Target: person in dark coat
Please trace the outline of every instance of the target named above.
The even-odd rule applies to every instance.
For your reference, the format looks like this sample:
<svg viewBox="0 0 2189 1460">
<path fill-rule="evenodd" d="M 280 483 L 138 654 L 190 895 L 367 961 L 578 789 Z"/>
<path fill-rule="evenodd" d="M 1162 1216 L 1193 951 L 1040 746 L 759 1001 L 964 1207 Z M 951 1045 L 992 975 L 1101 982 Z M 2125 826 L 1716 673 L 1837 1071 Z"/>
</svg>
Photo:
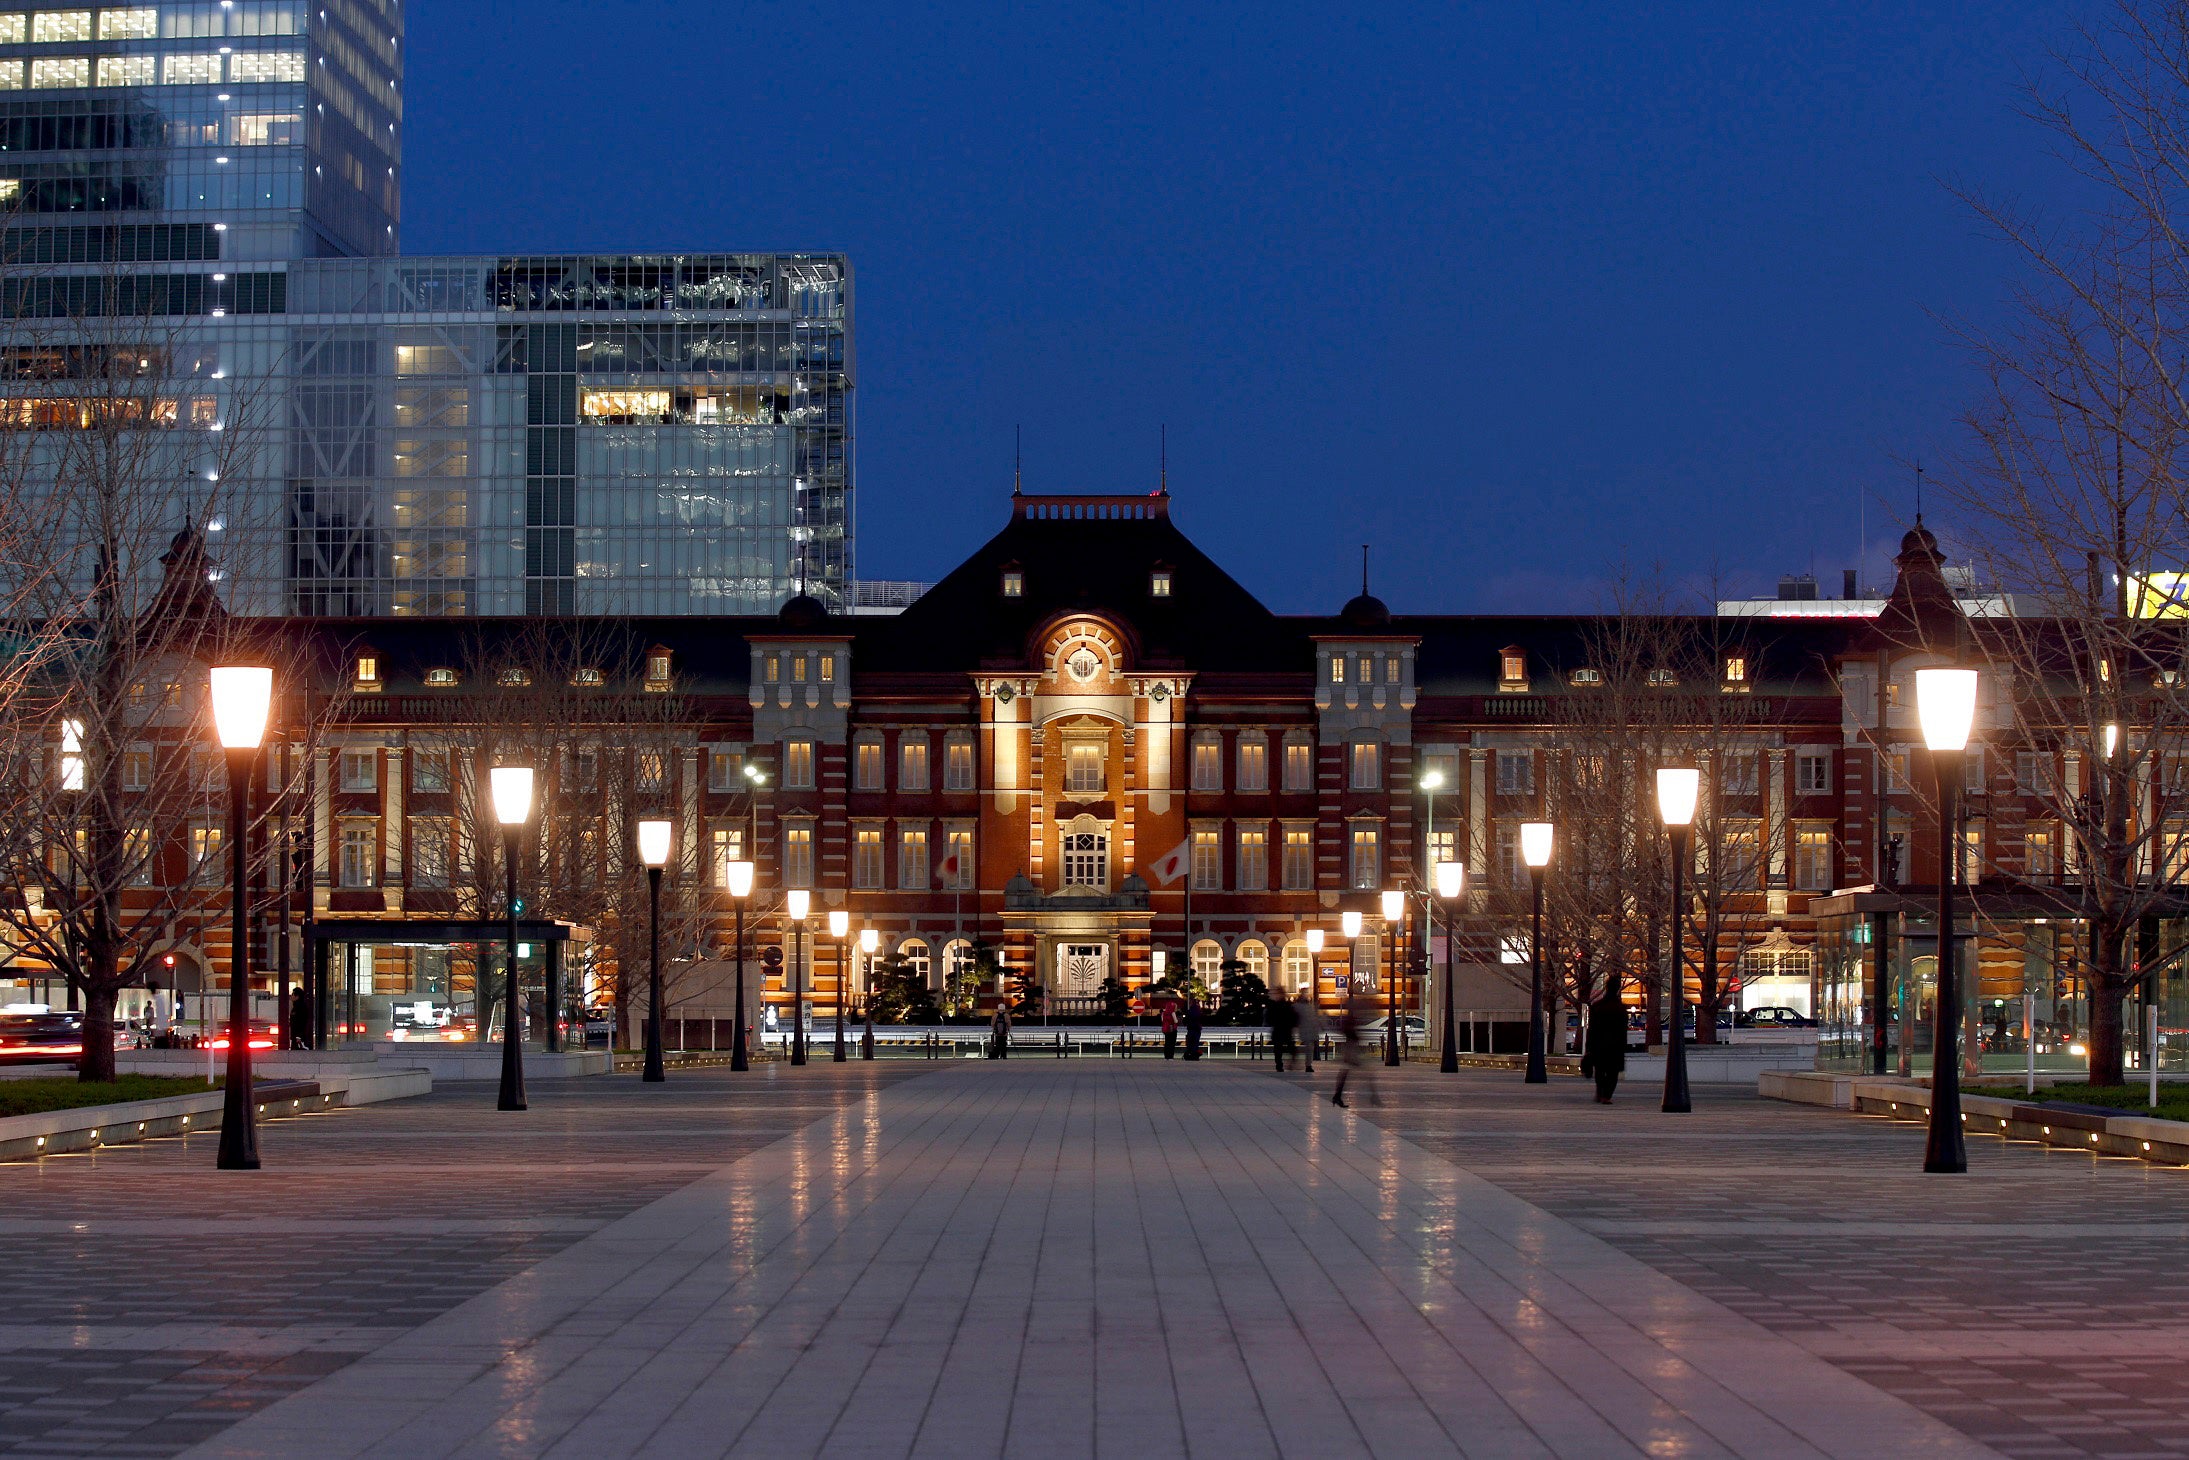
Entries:
<svg viewBox="0 0 2189 1460">
<path fill-rule="evenodd" d="M 1267 1010 L 1276 1072 L 1284 1072 L 1288 1055 L 1296 1054 L 1295 1036 L 1298 1019 L 1296 1009 L 1290 1001 L 1280 997 L 1268 1000 Z"/>
<path fill-rule="evenodd" d="M 1008 1003 L 999 1003 L 994 1010 L 991 1023 L 991 1058 L 1003 1059 L 1008 1058 L 1011 1023 Z"/>
<path fill-rule="evenodd" d="M 1188 1060 L 1198 1060 L 1202 1053 L 1202 1034 L 1203 1018 L 1197 999 L 1189 997 L 1186 1006 L 1185 1020 L 1186 1038 L 1184 1057 Z"/>
<path fill-rule="evenodd" d="M 1161 1023 L 1164 1045 L 1164 1058 L 1167 1060 L 1176 1058 L 1178 1032 L 1176 1006 L 1175 1001 L 1167 1000 L 1162 1004 Z"/>
<path fill-rule="evenodd" d="M 1625 1065 L 1628 1028 L 1626 1009 L 1615 991 L 1591 1007 L 1580 1070 L 1584 1076 L 1593 1076 L 1596 1084 L 1596 1103 L 1610 1104 Z"/>
</svg>

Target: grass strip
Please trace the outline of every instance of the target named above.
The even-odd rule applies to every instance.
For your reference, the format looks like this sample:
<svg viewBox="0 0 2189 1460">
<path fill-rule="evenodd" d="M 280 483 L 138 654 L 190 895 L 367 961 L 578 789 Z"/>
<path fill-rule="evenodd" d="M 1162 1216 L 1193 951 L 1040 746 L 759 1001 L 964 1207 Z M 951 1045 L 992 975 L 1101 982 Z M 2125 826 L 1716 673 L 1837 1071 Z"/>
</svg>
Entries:
<svg viewBox="0 0 2189 1460">
<path fill-rule="evenodd" d="M 31 1114 L 203 1092 L 209 1088 L 202 1076 L 162 1076 L 130 1074 L 111 1082 L 86 1083 L 72 1077 L 0 1081 L 0 1117 Z"/>
</svg>

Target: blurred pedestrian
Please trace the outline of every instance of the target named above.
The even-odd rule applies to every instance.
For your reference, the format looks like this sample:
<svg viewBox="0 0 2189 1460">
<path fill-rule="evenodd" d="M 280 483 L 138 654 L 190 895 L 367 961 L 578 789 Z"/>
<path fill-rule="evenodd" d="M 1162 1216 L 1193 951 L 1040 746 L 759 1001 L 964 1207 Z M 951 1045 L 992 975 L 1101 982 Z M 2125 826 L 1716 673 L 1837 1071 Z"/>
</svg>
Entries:
<svg viewBox="0 0 2189 1460">
<path fill-rule="evenodd" d="M 1162 1004 L 1161 1021 L 1164 1044 L 1164 1058 L 1167 1060 L 1176 1058 L 1177 1048 L 1178 1024 L 1175 1000 L 1167 999 Z"/>
<path fill-rule="evenodd" d="M 1297 1054 L 1295 1037 L 1298 1023 L 1297 1011 L 1291 1002 L 1281 998 L 1268 1000 L 1267 1014 L 1275 1066 L 1278 1073 L 1285 1072 L 1287 1056 Z"/>
<path fill-rule="evenodd" d="M 1309 990 L 1303 988 L 1293 1002 L 1305 1073 L 1313 1074 L 1313 1057 L 1317 1052 L 1323 1022 Z"/>
<path fill-rule="evenodd" d="M 1355 979 L 1350 990 L 1339 1019 L 1341 1072 L 1331 1102 L 1342 1107 L 1348 1104 L 1344 1097 L 1348 1081 L 1357 1071 L 1372 1103 L 1380 1106 L 1380 1096 L 1375 1085 L 1374 1063 L 1366 1058 L 1362 1027 L 1370 1016 L 1368 1002 L 1361 990 L 1361 981 Z"/>
<path fill-rule="evenodd" d="M 1591 1007 L 1583 1046 L 1581 1074 L 1595 1078 L 1597 1103 L 1610 1104 L 1625 1065 L 1628 1028 L 1626 1010 L 1615 989 Z"/>
<path fill-rule="evenodd" d="M 1184 1058 L 1194 1062 L 1201 1057 L 1203 1017 L 1197 998 L 1188 995 L 1184 1020 L 1186 1033 Z"/>
<path fill-rule="evenodd" d="M 1003 1059 L 1008 1058 L 1011 1024 L 1008 1002 L 999 1002 L 991 1017 L 991 1058 Z"/>
</svg>

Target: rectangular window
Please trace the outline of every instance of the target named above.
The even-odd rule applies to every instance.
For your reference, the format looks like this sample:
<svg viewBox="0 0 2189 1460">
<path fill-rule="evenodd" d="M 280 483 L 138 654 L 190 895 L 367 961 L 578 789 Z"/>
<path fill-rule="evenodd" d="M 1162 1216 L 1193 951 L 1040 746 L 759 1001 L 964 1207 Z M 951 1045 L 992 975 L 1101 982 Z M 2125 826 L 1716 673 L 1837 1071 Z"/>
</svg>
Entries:
<svg viewBox="0 0 2189 1460">
<path fill-rule="evenodd" d="M 1520 853 L 1519 823 L 1501 820 L 1496 825 L 1494 835 L 1494 859 L 1493 870 L 1499 885 L 1511 888 L 1523 886 L 1523 863 Z"/>
<path fill-rule="evenodd" d="M 1193 890 L 1213 891 L 1222 890 L 1222 848 L 1220 834 L 1214 830 L 1196 830 L 1191 833 L 1191 870 Z"/>
<path fill-rule="evenodd" d="M 450 788 L 450 770 L 449 751 L 444 748 L 428 749 L 414 748 L 411 755 L 410 772 L 411 790 L 421 793 L 446 793 Z"/>
<path fill-rule="evenodd" d="M 103 41 L 157 38 L 157 7 L 138 7 L 105 9 L 99 13 L 98 38 Z"/>
<path fill-rule="evenodd" d="M 1311 744 L 1303 740 L 1289 740 L 1284 744 L 1283 787 L 1286 792 L 1311 792 L 1314 788 L 1314 752 Z"/>
<path fill-rule="evenodd" d="M 970 791 L 975 789 L 975 760 L 973 743 L 964 739 L 951 739 L 946 746 L 945 789 L 951 791 Z"/>
<path fill-rule="evenodd" d="M 634 759 L 634 783 L 636 791 L 643 795 L 656 796 L 664 794 L 668 786 L 668 758 L 665 752 L 657 749 L 637 750 Z"/>
<path fill-rule="evenodd" d="M 222 58 L 216 55 L 167 55 L 162 58 L 161 80 L 164 85 L 195 85 L 220 83 L 222 74 Z"/>
<path fill-rule="evenodd" d="M 815 787 L 814 741 L 803 738 L 795 738 L 784 742 L 783 786 L 787 789 L 809 790 Z"/>
<path fill-rule="evenodd" d="M 26 17 L 20 13 L 0 14 L 0 44 L 11 45 L 19 45 L 26 42 L 28 33 Z"/>
<path fill-rule="evenodd" d="M 941 879 L 945 887 L 951 890 L 964 890 L 972 887 L 975 874 L 973 832 L 969 829 L 954 829 L 947 832 Z"/>
<path fill-rule="evenodd" d="M 410 870 L 412 885 L 425 889 L 445 889 L 450 885 L 452 861 L 452 828 L 446 820 L 420 818 L 412 820 Z"/>
<path fill-rule="evenodd" d="M 1532 751 L 1499 750 L 1496 754 L 1497 793 L 1501 795 L 1521 795 L 1532 794 L 1534 790 L 1534 768 Z"/>
<path fill-rule="evenodd" d="M 1824 749 L 1798 749 L 1795 759 L 1796 795 L 1825 795 L 1831 793 L 1831 751 Z"/>
<path fill-rule="evenodd" d="M 2058 841 L 2056 831 L 2050 826 L 2034 827 L 2026 828 L 2024 835 L 2025 877 L 2031 881 L 2050 881 L 2058 874 Z"/>
<path fill-rule="evenodd" d="M 274 113 L 248 113 L 231 116 L 228 120 L 227 140 L 231 145 L 254 146 L 299 144 L 304 140 L 301 114 L 293 112 Z"/>
<path fill-rule="evenodd" d="M 854 748 L 854 789 L 862 791 L 879 791 L 883 789 L 883 748 L 879 740 L 867 739 L 858 742 Z"/>
<path fill-rule="evenodd" d="M 253 52 L 238 52 L 230 57 L 229 81 L 240 84 L 294 82 L 304 81 L 306 74 L 305 55 L 298 51 L 257 51 Z"/>
<path fill-rule="evenodd" d="M 878 826 L 861 826 L 854 829 L 852 874 L 854 887 L 863 890 L 879 889 L 882 885 L 883 869 L 883 832 Z"/>
<path fill-rule="evenodd" d="M 1191 789 L 1198 791 L 1220 791 L 1222 787 L 1221 761 L 1222 751 L 1221 741 L 1214 737 L 1202 737 L 1196 739 L 1192 747 L 1191 776 Z"/>
<path fill-rule="evenodd" d="M 1303 827 L 1287 827 L 1284 831 L 1282 877 L 1285 890 L 1310 890 L 1315 885 L 1313 834 L 1311 829 Z"/>
<path fill-rule="evenodd" d="M 794 684 L 805 683 L 808 678 L 808 670 L 809 656 L 802 654 L 793 655 L 790 662 L 791 672 L 791 680 Z"/>
<path fill-rule="evenodd" d="M 1346 657 L 1342 654 L 1332 654 L 1330 661 L 1330 683 L 1340 686 L 1346 682 Z"/>
<path fill-rule="evenodd" d="M 1747 750 L 1726 752 L 1721 767 L 1720 785 L 1722 793 L 1729 796 L 1755 796 L 1759 789 L 1759 758 L 1756 752 Z"/>
<path fill-rule="evenodd" d="M 1267 742 L 1261 735 L 1241 735 L 1237 749 L 1237 790 L 1244 792 L 1263 792 L 1268 788 Z"/>
<path fill-rule="evenodd" d="M 1964 827 L 1962 834 L 1962 853 L 1959 877 L 1963 886 L 1973 886 L 1982 880 L 1984 869 L 1983 831 L 1977 824 Z"/>
<path fill-rule="evenodd" d="M 1381 787 L 1381 744 L 1374 741 L 1355 741 L 1350 748 L 1350 787 L 1357 790 L 1376 789 Z"/>
<path fill-rule="evenodd" d="M 2049 753 L 2025 750 L 2016 752 L 2015 758 L 2017 791 L 2022 795 L 2039 798 L 2051 798 L 2055 795 L 2052 761 Z"/>
<path fill-rule="evenodd" d="M 899 790 L 903 792 L 925 792 L 929 785 L 929 745 L 925 737 L 909 736 L 901 740 L 899 756 L 900 764 Z"/>
<path fill-rule="evenodd" d="M 1983 745 L 1972 742 L 1966 748 L 1964 759 L 1964 793 L 1972 795 L 1983 794 L 1988 791 L 1988 766 Z"/>
<path fill-rule="evenodd" d="M 1071 742 L 1066 745 L 1066 792 L 1078 795 L 1099 794 L 1104 788 L 1104 745 L 1091 742 Z"/>
<path fill-rule="evenodd" d="M 1749 889 L 1760 886 L 1762 878 L 1761 843 L 1761 823 L 1753 818 L 1730 818 L 1725 821 L 1718 867 L 1721 886 L 1730 889 Z"/>
<path fill-rule="evenodd" d="M 0 90 L 11 91 L 23 89 L 25 82 L 25 62 L 19 59 L 0 61 Z M 19 191 L 19 183 L 15 186 Z"/>
<path fill-rule="evenodd" d="M 34 60 L 31 64 L 30 81 L 32 89 L 66 89 L 89 87 L 91 80 L 91 68 L 89 58 L 51 58 Z"/>
<path fill-rule="evenodd" d="M 740 758 L 736 752 L 722 749 L 711 749 L 708 754 L 708 790 L 715 793 L 727 793 L 737 790 L 741 771 Z"/>
<path fill-rule="evenodd" d="M 731 864 L 744 859 L 744 827 L 738 826 L 717 826 L 710 829 L 709 864 L 711 885 L 720 888 L 728 888 Z"/>
<path fill-rule="evenodd" d="M 153 84 L 155 79 L 155 58 L 148 55 L 132 56 L 106 56 L 98 58 L 96 70 L 96 86 L 103 87 L 145 86 Z"/>
<path fill-rule="evenodd" d="M 1525 652 L 1509 649 L 1500 653 L 1501 679 L 1501 688 L 1526 684 L 1527 678 Z"/>
<path fill-rule="evenodd" d="M 1381 882 L 1380 847 L 1379 829 L 1371 826 L 1355 826 L 1351 833 L 1351 886 L 1357 890 L 1379 889 Z"/>
<path fill-rule="evenodd" d="M 1820 823 L 1800 823 L 1795 834 L 1794 884 L 1797 889 L 1808 891 L 1826 891 L 1833 886 L 1832 854 L 1830 824 Z"/>
<path fill-rule="evenodd" d="M 123 835 L 122 860 L 125 884 L 134 887 L 148 887 L 153 885 L 154 875 L 153 839 L 150 827 L 138 825 L 128 828 Z"/>
<path fill-rule="evenodd" d="M 594 747 L 581 747 L 571 754 L 566 771 L 566 779 L 582 794 L 597 793 L 599 780 L 599 750 Z"/>
<path fill-rule="evenodd" d="M 189 830 L 189 853 L 190 875 L 193 880 L 214 881 L 220 877 L 220 861 L 224 838 L 223 829 L 217 825 L 194 825 Z M 343 885 L 371 886 L 370 880 L 354 884 L 344 880 Z"/>
<path fill-rule="evenodd" d="M 763 677 L 764 683 L 771 684 L 778 683 L 780 676 L 780 658 L 778 654 L 770 653 L 764 657 L 764 672 Z"/>
<path fill-rule="evenodd" d="M 377 787 L 377 751 L 370 749 L 344 749 L 340 757 L 340 789 L 345 792 L 373 792 Z"/>
<path fill-rule="evenodd" d="M 153 757 L 149 747 L 133 747 L 126 750 L 122 758 L 122 787 L 125 791 L 138 792 L 148 790 L 151 783 Z"/>
<path fill-rule="evenodd" d="M 819 676 L 819 681 L 824 684 L 833 683 L 835 678 L 835 657 L 832 653 L 821 655 L 818 662 Z"/>
<path fill-rule="evenodd" d="M 1908 794 L 1911 789 L 1909 777 L 1909 749 L 1905 746 L 1892 746 L 1883 759 L 1886 793 L 1891 794 Z"/>
<path fill-rule="evenodd" d="M 32 43 L 41 44 L 88 41 L 92 39 L 92 13 L 88 10 L 61 10 L 36 13 L 32 19 Z"/>
<path fill-rule="evenodd" d="M 1456 836 L 1453 830 L 1447 828 L 1431 831 L 1426 838 L 1429 876 L 1433 879 L 1435 867 L 1457 860 Z"/>
<path fill-rule="evenodd" d="M 802 823 L 786 827 L 783 836 L 783 881 L 787 888 L 810 888 L 813 880 L 813 829 L 810 824 Z"/>
<path fill-rule="evenodd" d="M 1402 661 L 1398 655 L 1394 654 L 1385 657 L 1384 661 L 1385 671 L 1385 683 L 1393 685 L 1401 683 L 1402 675 Z"/>
<path fill-rule="evenodd" d="M 924 829 L 899 829 L 897 884 L 901 890 L 926 891 L 931 884 L 931 870 L 928 842 L 928 832 Z"/>
<path fill-rule="evenodd" d="M 1237 833 L 1236 860 L 1236 886 L 1243 891 L 1260 891 L 1268 888 L 1267 863 L 1267 831 L 1259 828 L 1252 829 L 1240 828 Z"/>
<path fill-rule="evenodd" d="M 347 888 L 369 888 L 376 885 L 378 872 L 378 826 L 372 822 L 349 821 L 342 823 L 340 828 L 338 877 L 341 886 Z"/>
</svg>

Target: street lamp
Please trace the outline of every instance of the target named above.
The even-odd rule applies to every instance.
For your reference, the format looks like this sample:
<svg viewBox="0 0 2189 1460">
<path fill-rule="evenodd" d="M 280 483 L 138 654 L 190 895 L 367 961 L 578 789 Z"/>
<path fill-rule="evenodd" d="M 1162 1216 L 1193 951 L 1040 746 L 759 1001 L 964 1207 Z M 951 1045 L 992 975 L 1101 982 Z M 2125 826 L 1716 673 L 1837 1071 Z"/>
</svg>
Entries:
<svg viewBox="0 0 2189 1460">
<path fill-rule="evenodd" d="M 1348 940 L 1357 939 L 1362 931 L 1363 915 L 1358 910 L 1345 910 L 1341 915 L 1341 935 Z"/>
<path fill-rule="evenodd" d="M 1530 870 L 1533 914 L 1531 944 L 1531 1000 L 1529 1022 L 1529 1043 L 1524 1083 L 1547 1083 L 1542 945 L 1543 886 L 1553 847 L 1554 826 L 1547 822 L 1528 822 L 1521 826 L 1521 847 L 1524 861 Z"/>
<path fill-rule="evenodd" d="M 1683 878 L 1688 857 L 1690 831 L 1699 795 L 1699 769 L 1666 767 L 1656 770 L 1659 811 L 1672 845 L 1672 929 L 1669 991 L 1670 1013 L 1666 1066 L 1661 1111 L 1668 1113 L 1691 1112 L 1684 1034 L 1684 913 Z"/>
<path fill-rule="evenodd" d="M 217 1169 L 255 1170 L 261 1167 L 256 1142 L 254 1097 L 249 1032 L 246 824 L 248 790 L 271 708 L 272 668 L 223 666 L 210 669 L 210 689 L 217 735 L 225 755 L 229 797 L 228 836 L 231 854 L 232 928 L 229 1050 L 221 1132 L 217 1153 Z"/>
<path fill-rule="evenodd" d="M 860 945 L 864 958 L 864 969 L 861 981 L 862 1007 L 864 1026 L 862 1037 L 862 1060 L 870 1061 L 875 1058 L 871 1003 L 872 998 L 871 979 L 873 968 L 873 956 L 878 949 L 880 937 L 878 928 L 868 927 L 861 931 Z"/>
<path fill-rule="evenodd" d="M 1458 1073 L 1454 1006 L 1454 974 L 1456 962 L 1455 934 L 1457 901 L 1465 892 L 1465 866 L 1456 860 L 1436 863 L 1433 880 L 1437 896 L 1445 902 L 1445 937 L 1446 967 L 1443 983 L 1440 1073 Z"/>
<path fill-rule="evenodd" d="M 497 1108 L 504 1111 L 521 1111 L 527 1109 L 519 1035 L 520 1013 L 518 962 L 518 913 L 516 871 L 522 828 L 532 815 L 534 771 L 526 766 L 496 766 L 489 771 L 491 805 L 503 832 L 505 875 L 507 989 L 505 993 L 503 1052 Z"/>
<path fill-rule="evenodd" d="M 662 991 L 658 936 L 660 887 L 671 848 L 672 823 L 665 819 L 644 819 L 637 823 L 637 839 L 640 858 L 646 868 L 649 891 L 649 1004 L 642 1083 L 665 1083 L 662 1030 Z"/>
<path fill-rule="evenodd" d="M 1402 890 L 1386 890 L 1380 894 L 1381 910 L 1386 926 L 1386 936 L 1390 945 L 1386 958 L 1388 968 L 1386 1025 L 1384 1043 L 1384 1064 L 1395 1067 L 1401 1063 L 1398 1040 L 1398 929 L 1406 913 L 1406 896 Z"/>
<path fill-rule="evenodd" d="M 1973 723 L 1978 686 L 1976 670 L 1929 667 L 1916 671 L 1918 716 L 1938 784 L 1940 852 L 1937 914 L 1937 973 L 1932 1094 L 1923 1169 L 1927 1173 L 1964 1173 L 1967 1167 L 1960 1112 L 1958 1030 L 1961 1013 L 1958 988 L 1953 899 L 1955 797 L 1964 772 L 1965 749 Z M 2108 755 L 2114 747 L 2118 729 L 2108 724 Z"/>
<path fill-rule="evenodd" d="M 804 1021 L 805 987 L 804 948 L 804 923 L 810 911 L 810 893 L 804 889 L 791 889 L 785 893 L 785 912 L 794 925 L 793 979 L 794 984 L 792 1053 L 790 1063 L 796 1067 L 808 1063 Z"/>
<path fill-rule="evenodd" d="M 834 1038 L 832 1060 L 841 1064 L 847 1058 L 844 1046 L 844 997 L 847 980 L 849 920 L 848 910 L 836 909 L 827 914 L 830 935 L 838 940 L 838 956 L 836 962 L 837 981 L 834 998 Z"/>
<path fill-rule="evenodd" d="M 733 1017 L 733 1050 L 731 1068 L 733 1072 L 749 1070 L 746 1026 L 743 1018 L 745 1005 L 745 915 L 746 901 L 754 887 L 755 863 L 738 859 L 727 864 L 726 871 L 728 887 L 735 905 L 736 968 L 735 975 L 735 1011 Z"/>
</svg>

